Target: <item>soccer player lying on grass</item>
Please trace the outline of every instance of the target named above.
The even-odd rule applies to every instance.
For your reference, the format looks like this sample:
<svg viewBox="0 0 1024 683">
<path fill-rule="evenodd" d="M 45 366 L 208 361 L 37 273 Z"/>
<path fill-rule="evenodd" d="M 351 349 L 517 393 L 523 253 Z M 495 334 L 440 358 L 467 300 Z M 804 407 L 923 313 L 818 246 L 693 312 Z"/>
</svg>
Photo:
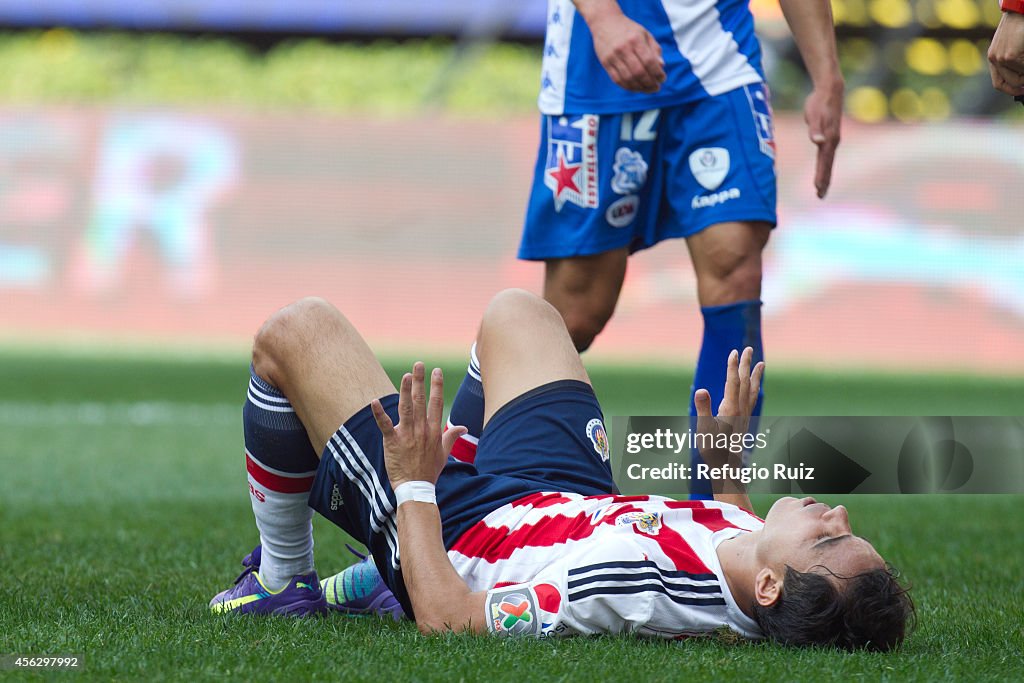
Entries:
<svg viewBox="0 0 1024 683">
<path fill-rule="evenodd" d="M 852 534 L 845 507 L 783 497 L 762 520 L 754 515 L 742 487 L 717 492 L 715 501 L 677 501 L 659 496 L 615 496 L 601 410 L 560 314 L 541 298 L 514 289 L 495 296 L 483 316 L 470 368 L 453 405 L 453 414 L 478 415 L 477 424 L 444 428 L 441 370 L 431 372 L 428 397 L 423 363 L 404 376 L 398 393 L 362 338 L 342 314 L 321 299 L 305 299 L 274 314 L 257 333 L 244 424 L 249 487 L 262 545 L 244 559 L 245 570 L 233 586 L 212 599 L 213 611 L 300 615 L 336 610 L 406 613 L 424 633 L 446 630 L 544 636 L 624 632 L 668 638 L 705 634 L 725 627 L 749 639 L 767 637 L 784 643 L 888 650 L 901 643 L 913 605 L 871 543 Z M 712 416 L 708 391 L 696 392 L 702 433 L 745 431 L 764 369 L 748 349 L 729 356 L 727 381 L 718 419 Z M 380 576 L 368 564 L 344 582 L 328 581 L 329 602 L 313 568 L 313 508 L 368 547 Z M 448 456 L 457 441 L 475 432 L 479 437 L 473 465 Z M 721 464 L 728 453 L 704 453 L 711 464 Z"/>
</svg>

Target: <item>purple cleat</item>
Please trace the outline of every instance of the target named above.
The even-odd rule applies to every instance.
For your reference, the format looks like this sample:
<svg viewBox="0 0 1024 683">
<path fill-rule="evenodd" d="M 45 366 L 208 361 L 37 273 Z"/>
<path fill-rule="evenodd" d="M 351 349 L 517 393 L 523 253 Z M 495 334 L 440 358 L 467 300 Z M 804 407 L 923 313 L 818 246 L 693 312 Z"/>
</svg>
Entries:
<svg viewBox="0 0 1024 683">
<path fill-rule="evenodd" d="M 235 586 L 216 595 L 210 603 L 211 610 L 216 613 L 237 613 L 266 614 L 289 616 L 307 616 L 326 612 L 327 605 L 316 572 L 293 577 L 288 585 L 277 591 L 272 591 L 265 587 L 258 573 L 261 559 L 261 546 L 258 546 L 241 561 L 245 568 L 235 581 Z"/>
<path fill-rule="evenodd" d="M 333 576 L 324 579 L 320 584 L 329 609 L 351 615 L 374 614 L 380 616 L 388 616 L 397 621 L 404 617 L 404 611 L 394 594 L 387 587 L 374 564 L 372 558 L 362 555 L 349 546 L 349 550 L 362 560 Z"/>
</svg>

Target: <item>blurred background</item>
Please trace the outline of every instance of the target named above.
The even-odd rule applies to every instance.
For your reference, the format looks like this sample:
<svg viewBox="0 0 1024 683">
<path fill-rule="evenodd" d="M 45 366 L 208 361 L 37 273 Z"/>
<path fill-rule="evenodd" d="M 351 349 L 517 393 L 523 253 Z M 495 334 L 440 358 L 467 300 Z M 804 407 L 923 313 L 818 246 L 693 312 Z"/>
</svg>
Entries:
<svg viewBox="0 0 1024 683">
<path fill-rule="evenodd" d="M 301 295 L 322 294 L 343 309 L 376 347 L 394 353 L 463 354 L 488 297 L 507 285 L 540 291 L 543 266 L 514 259 L 538 140 L 536 101 L 546 0 L 501 1 L 159 0 L 0 0 L 0 343 L 8 347 L 244 351 L 254 330 L 269 313 Z M 991 89 L 985 54 L 1000 13 L 994 0 L 832 0 L 846 84 L 846 118 L 832 189 L 823 203 L 813 196 L 814 147 L 808 142 L 800 107 L 810 86 L 775 0 L 753 0 L 777 116 L 780 225 L 766 251 L 765 332 L 768 357 L 779 366 L 1024 375 L 1024 108 Z M 612 362 L 689 365 L 697 352 L 701 331 L 692 270 L 683 242 L 676 240 L 633 258 L 618 312 L 589 357 Z"/>
</svg>

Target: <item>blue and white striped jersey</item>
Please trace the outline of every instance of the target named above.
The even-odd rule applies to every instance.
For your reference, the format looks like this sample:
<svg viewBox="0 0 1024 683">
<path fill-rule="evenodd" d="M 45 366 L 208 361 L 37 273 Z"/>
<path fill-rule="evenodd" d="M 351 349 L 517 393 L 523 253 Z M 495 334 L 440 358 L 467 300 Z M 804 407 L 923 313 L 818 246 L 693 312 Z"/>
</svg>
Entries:
<svg viewBox="0 0 1024 683">
<path fill-rule="evenodd" d="M 764 81 L 760 47 L 754 32 L 754 22 L 747 0 L 618 0 L 624 14 L 650 31 L 662 49 L 667 79 L 658 92 L 651 94 L 630 92 L 616 85 L 598 61 L 589 28 L 570 0 L 549 0 L 548 21 L 542 68 L 541 88 L 538 103 L 542 114 L 605 114 L 647 110 L 721 94 L 745 85 Z"/>
</svg>

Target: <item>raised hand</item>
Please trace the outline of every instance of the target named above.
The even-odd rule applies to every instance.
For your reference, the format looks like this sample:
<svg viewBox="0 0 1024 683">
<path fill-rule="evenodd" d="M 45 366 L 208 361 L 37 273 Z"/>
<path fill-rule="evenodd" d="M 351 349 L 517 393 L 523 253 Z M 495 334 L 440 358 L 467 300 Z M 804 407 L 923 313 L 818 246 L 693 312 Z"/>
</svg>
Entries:
<svg viewBox="0 0 1024 683">
<path fill-rule="evenodd" d="M 415 362 L 411 372 L 404 375 L 400 384 L 398 409 L 399 421 L 396 426 L 376 398 L 371 403 L 371 409 L 383 437 L 385 464 L 392 489 L 407 481 L 425 481 L 435 484 L 456 440 L 468 430 L 460 426 L 443 431 L 443 375 L 439 367 L 431 372 L 429 400 L 425 391 L 425 368 L 423 362 Z"/>
<path fill-rule="evenodd" d="M 719 407 L 717 417 L 712 414 L 710 393 L 704 388 L 695 391 L 694 400 L 698 416 L 697 432 L 710 438 L 702 439 L 701 443 L 722 441 L 721 436 L 730 437 L 734 434 L 746 434 L 752 412 L 756 404 L 764 371 L 764 363 L 760 362 L 751 370 L 753 351 L 752 347 L 746 347 L 740 355 L 735 349 L 729 354 L 724 395 Z M 739 464 L 741 452 L 725 448 L 701 448 L 701 454 L 707 464 L 714 467 L 726 464 Z"/>
</svg>

